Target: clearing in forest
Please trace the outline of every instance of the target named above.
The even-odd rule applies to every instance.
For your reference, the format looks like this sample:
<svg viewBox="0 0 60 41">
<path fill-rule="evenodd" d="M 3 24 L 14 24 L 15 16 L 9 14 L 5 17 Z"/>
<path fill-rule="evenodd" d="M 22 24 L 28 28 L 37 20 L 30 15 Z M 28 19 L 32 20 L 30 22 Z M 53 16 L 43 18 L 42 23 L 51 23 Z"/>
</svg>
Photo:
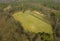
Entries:
<svg viewBox="0 0 60 41">
<path fill-rule="evenodd" d="M 52 29 L 51 25 L 41 20 L 39 20 L 44 18 L 43 17 L 42 14 L 35 14 L 34 12 L 29 11 L 25 11 L 24 14 L 21 10 L 20 12 L 16 12 L 12 15 L 15 19 L 17 21 L 21 22 L 23 27 L 25 31 L 35 32 L 36 33 L 41 32 L 52 33 Z M 39 19 L 37 17 L 39 17 L 41 18 Z M 35 17 L 34 18 L 35 15 L 37 16 Z"/>
</svg>

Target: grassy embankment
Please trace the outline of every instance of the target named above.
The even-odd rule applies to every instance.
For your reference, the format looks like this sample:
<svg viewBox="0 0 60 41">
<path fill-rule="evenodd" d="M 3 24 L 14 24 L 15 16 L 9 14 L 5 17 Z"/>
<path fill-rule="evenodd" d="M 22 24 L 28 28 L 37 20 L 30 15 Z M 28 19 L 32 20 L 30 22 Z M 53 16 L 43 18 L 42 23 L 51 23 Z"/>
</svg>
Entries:
<svg viewBox="0 0 60 41">
<path fill-rule="evenodd" d="M 24 12 L 17 12 L 13 14 L 13 16 L 17 21 L 21 22 L 25 30 L 28 31 L 37 33 L 40 32 L 52 33 L 52 29 L 51 25 L 41 20 L 39 20 L 44 18 L 43 17 L 41 14 L 37 15 L 37 16 L 41 18 L 39 19 L 35 17 L 33 15 L 36 13 L 34 13 L 30 11 L 25 11 L 27 12 L 22 13 Z M 31 14 L 32 14 L 32 15 L 31 15 Z"/>
</svg>

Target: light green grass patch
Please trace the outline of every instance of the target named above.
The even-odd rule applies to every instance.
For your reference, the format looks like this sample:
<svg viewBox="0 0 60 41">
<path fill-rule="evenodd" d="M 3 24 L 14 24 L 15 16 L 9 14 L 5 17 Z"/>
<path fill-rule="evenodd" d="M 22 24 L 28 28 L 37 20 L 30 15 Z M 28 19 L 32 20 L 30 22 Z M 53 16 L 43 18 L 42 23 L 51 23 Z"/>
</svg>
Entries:
<svg viewBox="0 0 60 41">
<path fill-rule="evenodd" d="M 22 23 L 22 25 L 25 30 L 26 31 L 35 32 L 36 33 L 40 32 L 53 33 L 52 30 L 52 29 L 51 25 L 35 17 L 30 14 L 34 14 L 34 13 L 30 11 L 25 11 L 27 12 L 22 13 L 24 12 L 17 12 L 12 15 L 15 19 L 16 20 Z M 42 16 L 39 17 L 42 18 Z"/>
</svg>

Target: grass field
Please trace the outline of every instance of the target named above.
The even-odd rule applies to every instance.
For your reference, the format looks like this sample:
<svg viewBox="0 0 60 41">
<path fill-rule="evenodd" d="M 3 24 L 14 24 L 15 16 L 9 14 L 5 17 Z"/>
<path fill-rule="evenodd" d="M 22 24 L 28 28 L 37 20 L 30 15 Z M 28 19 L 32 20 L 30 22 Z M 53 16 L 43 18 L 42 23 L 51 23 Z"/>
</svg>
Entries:
<svg viewBox="0 0 60 41">
<path fill-rule="evenodd" d="M 30 11 L 27 11 L 23 13 L 23 12 L 16 12 L 12 15 L 15 18 L 15 20 L 17 20 L 17 21 L 21 22 L 23 27 L 24 27 L 25 31 L 35 32 L 35 33 L 38 33 L 38 32 L 54 33 L 52 32 L 52 28 L 51 25 L 33 16 L 32 16 L 33 14 L 36 14 Z M 40 18 L 43 19 L 43 16 L 40 14 L 38 15 Z M 31 14 L 32 14 L 32 15 Z M 40 16 L 39 15 L 40 15 Z"/>
</svg>

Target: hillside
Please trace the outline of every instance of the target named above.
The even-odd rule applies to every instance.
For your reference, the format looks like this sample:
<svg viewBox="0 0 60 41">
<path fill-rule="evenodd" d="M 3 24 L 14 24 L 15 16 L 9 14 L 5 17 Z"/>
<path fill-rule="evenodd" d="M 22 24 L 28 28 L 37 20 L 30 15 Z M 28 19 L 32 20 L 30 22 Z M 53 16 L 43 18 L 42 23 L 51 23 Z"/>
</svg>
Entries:
<svg viewBox="0 0 60 41">
<path fill-rule="evenodd" d="M 22 23 L 23 26 L 26 31 L 33 32 L 37 33 L 40 32 L 52 33 L 52 29 L 50 25 L 43 20 L 43 16 L 41 15 L 40 14 L 38 18 L 38 13 L 36 13 L 36 15 L 30 11 L 28 10 L 29 11 L 24 12 L 26 13 L 18 12 L 17 13 L 13 15 L 15 19 L 16 20 Z M 48 29 L 47 31 L 45 30 Z M 40 19 L 39 20 L 39 18 L 40 18 Z"/>
<path fill-rule="evenodd" d="M 58 0 L 0 0 L 0 41 L 60 41 L 60 1 Z"/>
</svg>

